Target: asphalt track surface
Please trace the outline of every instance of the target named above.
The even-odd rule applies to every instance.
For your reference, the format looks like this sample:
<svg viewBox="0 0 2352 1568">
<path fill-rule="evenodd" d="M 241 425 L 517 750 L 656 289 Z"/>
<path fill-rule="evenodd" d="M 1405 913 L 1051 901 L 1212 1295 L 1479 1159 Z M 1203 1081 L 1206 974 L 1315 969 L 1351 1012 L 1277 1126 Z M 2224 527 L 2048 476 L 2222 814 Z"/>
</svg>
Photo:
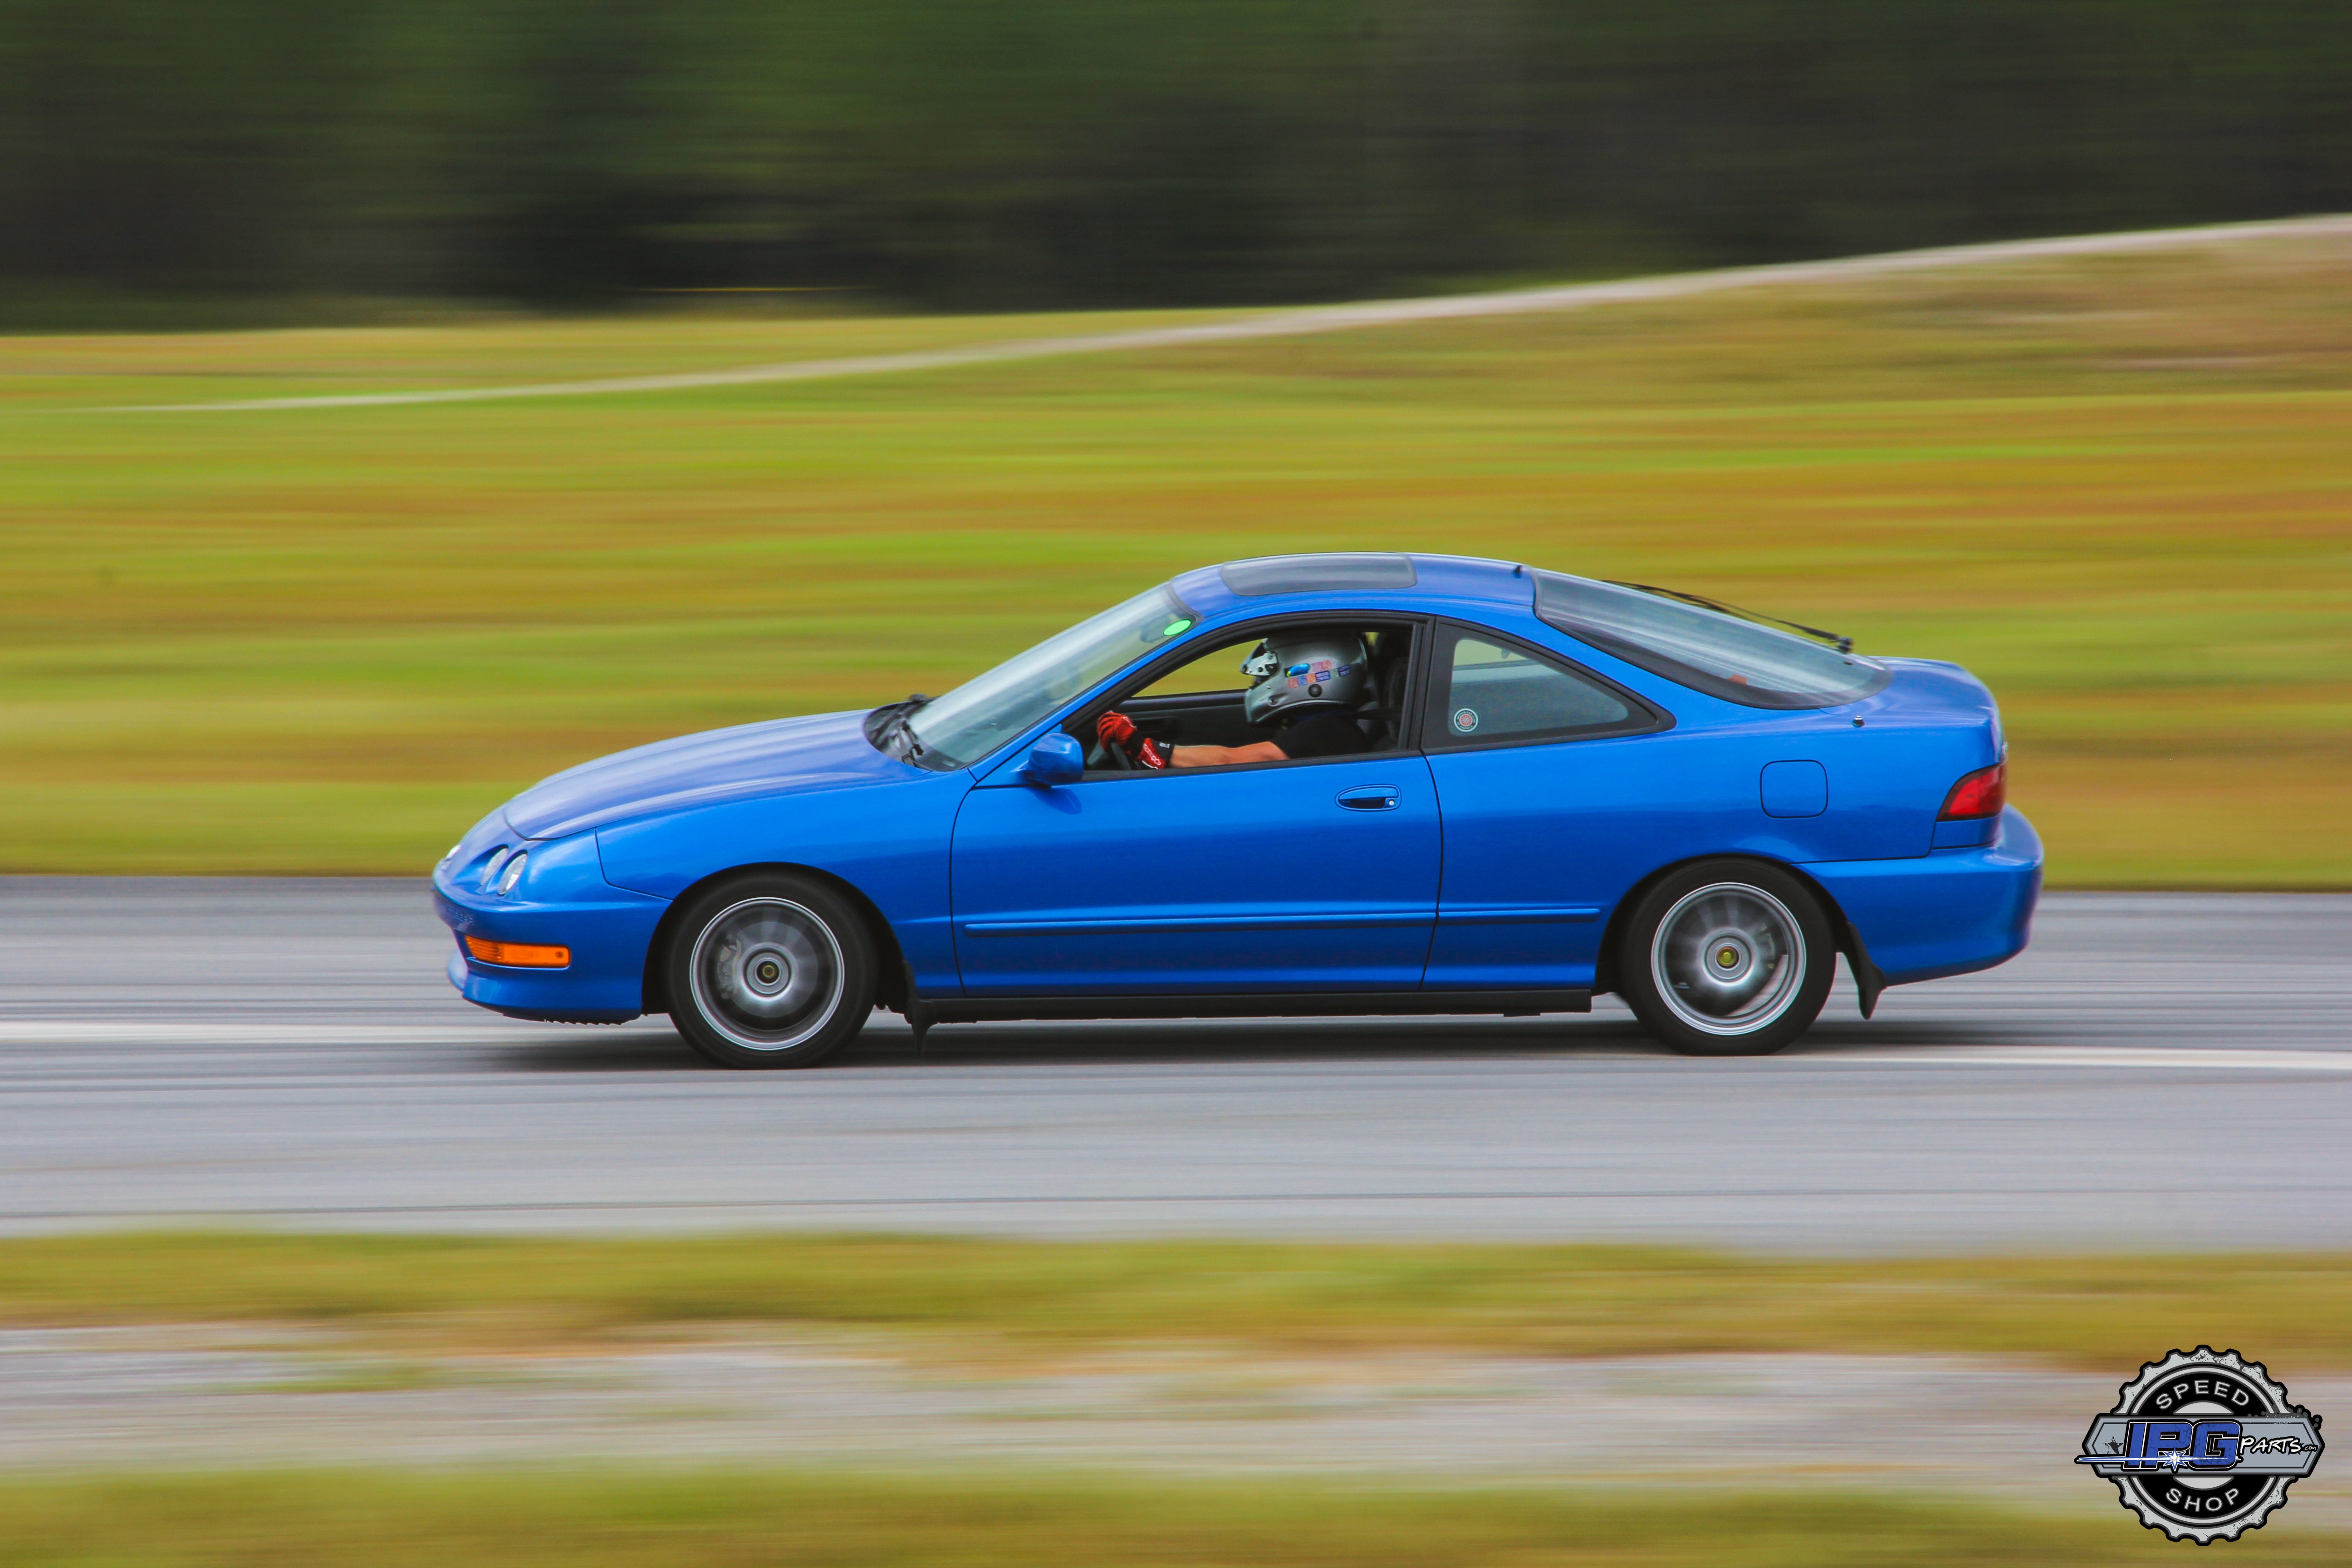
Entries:
<svg viewBox="0 0 2352 1568">
<path fill-rule="evenodd" d="M 1671 1240 L 1812 1252 L 2346 1247 L 2352 1226 L 2352 895 L 2052 895 L 2030 952 L 2000 971 L 1892 991 L 1865 1025 L 1843 984 L 1821 1026 L 1790 1053 L 1757 1060 L 1687 1060 L 1661 1052 L 1606 998 L 1589 1018 L 949 1026 L 919 1060 L 904 1026 L 884 1014 L 834 1066 L 801 1073 L 733 1074 L 700 1067 L 659 1018 L 604 1030 L 522 1025 L 460 1003 L 441 978 L 448 941 L 414 881 L 0 879 L 0 1231 L 226 1221 L 320 1229 L 605 1230 L 807 1227 L 1051 1235 L 1182 1234 Z"/>
</svg>

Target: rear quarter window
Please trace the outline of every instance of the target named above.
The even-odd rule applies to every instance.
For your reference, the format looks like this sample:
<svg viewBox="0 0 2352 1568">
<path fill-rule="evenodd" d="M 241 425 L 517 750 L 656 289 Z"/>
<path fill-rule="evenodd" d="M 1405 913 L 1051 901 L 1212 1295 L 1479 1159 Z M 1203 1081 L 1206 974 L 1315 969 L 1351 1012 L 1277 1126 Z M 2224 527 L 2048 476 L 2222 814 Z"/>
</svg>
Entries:
<svg viewBox="0 0 2352 1568">
<path fill-rule="evenodd" d="M 1439 662 L 1433 675 L 1430 713 L 1424 728 L 1425 743 L 1432 747 L 1525 743 L 1638 731 L 1662 727 L 1659 716 L 1595 679 L 1525 648 L 1453 626 L 1439 640 Z"/>
<path fill-rule="evenodd" d="M 1728 701 L 1753 708 L 1789 710 L 1825 708 L 1859 700 L 1884 688 L 1892 676 L 1875 661 L 1730 616 L 1632 589 L 1559 574 L 1537 573 L 1538 616 L 1558 630 L 1655 675 Z"/>
</svg>

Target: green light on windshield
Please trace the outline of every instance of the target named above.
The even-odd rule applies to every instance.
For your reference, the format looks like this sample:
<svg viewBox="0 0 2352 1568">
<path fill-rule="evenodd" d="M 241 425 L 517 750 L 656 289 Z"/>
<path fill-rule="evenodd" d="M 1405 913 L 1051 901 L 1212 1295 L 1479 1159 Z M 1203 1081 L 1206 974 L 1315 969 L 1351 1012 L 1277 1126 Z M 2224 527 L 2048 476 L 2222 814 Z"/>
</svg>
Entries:
<svg viewBox="0 0 2352 1568">
<path fill-rule="evenodd" d="M 1162 630 L 1162 637 L 1172 637 L 1189 629 L 1193 623 L 1190 618 L 1179 618 L 1168 624 Z"/>
</svg>

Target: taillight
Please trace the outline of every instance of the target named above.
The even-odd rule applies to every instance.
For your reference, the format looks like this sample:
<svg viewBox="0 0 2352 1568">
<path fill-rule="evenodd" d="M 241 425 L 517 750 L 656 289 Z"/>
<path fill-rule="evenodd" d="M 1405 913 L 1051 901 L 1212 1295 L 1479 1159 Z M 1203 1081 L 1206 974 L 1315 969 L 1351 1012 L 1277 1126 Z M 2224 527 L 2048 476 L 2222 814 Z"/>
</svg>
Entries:
<svg viewBox="0 0 2352 1568">
<path fill-rule="evenodd" d="M 1942 821 L 1979 819 L 2000 816 L 2005 805 L 2006 762 L 1966 774 L 1952 786 L 1937 816 Z"/>
</svg>

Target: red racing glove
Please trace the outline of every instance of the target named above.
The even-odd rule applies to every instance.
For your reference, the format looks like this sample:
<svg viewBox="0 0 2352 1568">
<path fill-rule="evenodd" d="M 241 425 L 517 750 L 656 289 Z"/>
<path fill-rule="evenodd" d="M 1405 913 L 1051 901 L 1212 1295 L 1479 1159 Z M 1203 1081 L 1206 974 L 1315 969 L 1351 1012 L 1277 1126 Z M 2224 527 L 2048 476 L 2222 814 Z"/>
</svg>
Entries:
<svg viewBox="0 0 2352 1568">
<path fill-rule="evenodd" d="M 1097 734 L 1106 746 L 1115 746 L 1126 751 L 1144 768 L 1156 771 L 1172 766 L 1172 744 L 1140 736 L 1132 720 L 1122 713 L 1112 711 L 1103 714 L 1097 721 Z"/>
</svg>

